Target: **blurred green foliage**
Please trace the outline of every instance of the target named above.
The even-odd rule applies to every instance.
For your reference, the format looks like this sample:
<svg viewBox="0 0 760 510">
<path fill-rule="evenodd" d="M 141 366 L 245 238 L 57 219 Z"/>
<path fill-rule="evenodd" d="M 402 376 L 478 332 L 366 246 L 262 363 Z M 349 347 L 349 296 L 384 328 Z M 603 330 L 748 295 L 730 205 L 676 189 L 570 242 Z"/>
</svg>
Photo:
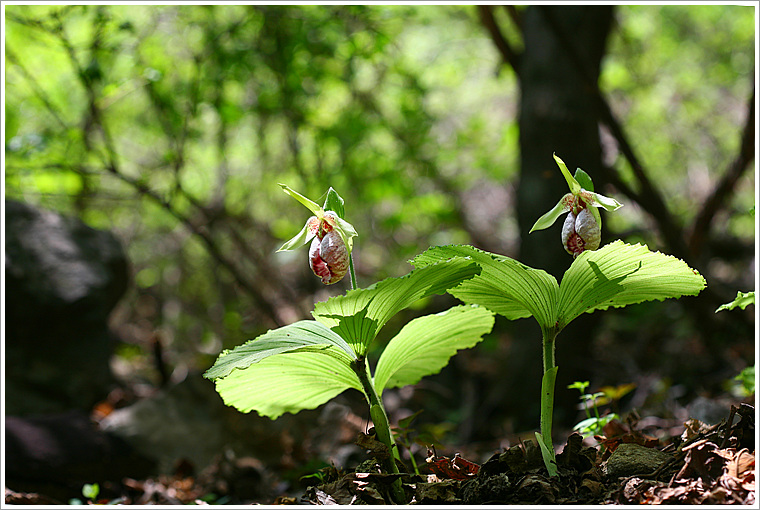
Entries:
<svg viewBox="0 0 760 510">
<path fill-rule="evenodd" d="M 114 230 L 123 241 L 132 263 L 135 286 L 112 320 L 123 341 L 148 348 L 155 333 L 170 346 L 168 364 L 206 368 L 222 347 L 234 346 L 276 325 L 306 317 L 313 303 L 347 287 L 325 289 L 310 273 L 304 252 L 274 254 L 283 241 L 297 234 L 306 219 L 303 208 L 280 191 L 279 181 L 320 202 L 330 185 L 346 198 L 346 217 L 358 230 L 355 255 L 360 286 L 409 271 L 407 260 L 432 244 L 471 243 L 514 256 L 519 239 L 512 204 L 519 159 L 516 115 L 519 93 L 514 75 L 504 69 L 472 6 L 225 6 L 10 5 L 6 7 L 5 196 L 79 215 L 92 226 Z M 751 7 L 721 6 L 619 6 L 617 23 L 603 67 L 601 86 L 679 218 L 690 218 L 735 154 L 751 88 L 754 57 L 754 13 Z M 608 225 L 614 231 L 648 227 L 633 203 Z M 754 201 L 754 173 L 743 178 L 731 207 L 745 211 Z M 754 237 L 753 222 L 725 214 L 720 223 L 741 237 Z M 631 171 L 612 149 L 611 162 L 623 172 Z"/>
</svg>

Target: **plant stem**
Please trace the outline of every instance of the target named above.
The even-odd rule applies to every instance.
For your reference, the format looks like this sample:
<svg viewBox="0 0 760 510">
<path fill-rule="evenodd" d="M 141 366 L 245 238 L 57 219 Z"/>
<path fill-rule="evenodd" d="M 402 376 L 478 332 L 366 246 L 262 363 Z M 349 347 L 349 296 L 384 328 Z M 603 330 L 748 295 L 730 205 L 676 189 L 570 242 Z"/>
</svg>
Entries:
<svg viewBox="0 0 760 510">
<path fill-rule="evenodd" d="M 549 461 L 553 462 L 555 458 L 552 437 L 552 426 L 554 393 L 555 387 L 556 369 L 554 352 L 557 332 L 555 328 L 542 328 L 543 344 L 543 362 L 544 376 L 542 380 L 541 395 L 541 412 L 540 421 L 541 437 L 549 455 L 550 459 L 545 458 L 550 475 L 556 472 L 556 467 L 552 468 L 548 465 Z"/>
<path fill-rule="evenodd" d="M 394 440 L 383 404 L 381 399 L 375 390 L 371 375 L 370 370 L 365 358 L 361 357 L 352 366 L 361 383 L 370 408 L 370 413 L 373 420 L 375 430 L 378 439 L 388 447 L 389 455 L 386 461 L 386 468 L 389 474 L 399 474 L 398 466 L 395 459 L 400 459 L 397 446 Z M 406 504 L 405 497 L 400 478 L 393 481 L 391 487 L 392 496 L 395 502 L 399 504 Z"/>
<path fill-rule="evenodd" d="M 352 252 L 349 257 L 349 270 L 351 282 L 351 287 L 354 291 L 357 287 L 357 283 L 355 271 L 354 266 L 353 256 L 353 252 Z"/>
</svg>

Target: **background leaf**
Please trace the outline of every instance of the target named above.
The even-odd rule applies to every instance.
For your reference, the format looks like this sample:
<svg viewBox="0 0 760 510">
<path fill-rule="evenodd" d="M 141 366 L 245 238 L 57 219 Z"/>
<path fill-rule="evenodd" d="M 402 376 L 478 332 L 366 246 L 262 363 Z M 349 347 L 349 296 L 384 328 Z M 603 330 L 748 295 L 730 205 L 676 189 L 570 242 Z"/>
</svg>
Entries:
<svg viewBox="0 0 760 510">
<path fill-rule="evenodd" d="M 542 326 L 550 327 L 554 325 L 555 307 L 558 286 L 555 278 L 544 271 L 531 268 L 511 258 L 490 253 L 465 245 L 451 245 L 431 248 L 415 258 L 411 263 L 417 267 L 423 267 L 427 264 L 436 263 L 456 257 L 468 257 L 482 266 L 480 275 L 468 280 L 449 292 L 456 297 L 466 303 L 481 305 L 512 320 L 527 317 L 533 315 Z"/>
<path fill-rule="evenodd" d="M 347 361 L 336 359 L 325 350 L 311 352 L 295 351 L 269 357 L 244 369 L 233 370 L 227 377 L 216 379 L 216 389 L 226 404 L 232 406 L 245 413 L 255 410 L 260 415 L 275 419 L 287 412 L 296 413 L 302 410 L 315 408 L 348 389 L 353 388 L 363 392 L 360 381 Z"/>
<path fill-rule="evenodd" d="M 715 312 L 723 310 L 732 310 L 737 307 L 741 308 L 743 311 L 749 304 L 755 304 L 755 295 L 754 290 L 746 293 L 739 291 L 738 290 L 736 298 L 732 302 L 724 304 L 717 308 Z"/>
<path fill-rule="evenodd" d="M 686 295 L 697 295 L 706 285 L 704 278 L 680 259 L 672 256 L 650 251 L 645 245 L 630 245 L 618 240 L 595 251 L 585 251 L 575 259 L 563 278 L 560 286 L 558 308 L 558 321 L 561 329 L 581 313 L 611 307 L 621 307 L 650 300 L 662 300 L 668 298 L 676 298 Z"/>
<path fill-rule="evenodd" d="M 411 321 L 391 340 L 383 352 L 378 362 L 374 379 L 376 389 L 380 394 L 385 388 L 400 387 L 417 383 L 422 377 L 439 372 L 459 350 L 472 347 L 482 340 L 482 336 L 491 331 L 494 323 L 493 312 L 483 307 L 471 306 L 458 306 L 441 313 L 422 317 Z"/>
<path fill-rule="evenodd" d="M 349 291 L 344 295 L 331 298 L 325 302 L 317 303 L 312 315 L 319 321 L 347 340 L 358 356 L 365 354 L 370 341 L 374 339 L 378 331 L 392 316 L 421 298 L 435 294 L 442 294 L 463 281 L 480 273 L 480 267 L 472 261 L 461 258 L 445 264 L 433 264 L 423 268 L 416 269 L 404 276 L 386 279 L 367 288 Z"/>
<path fill-rule="evenodd" d="M 320 354 L 329 356 L 347 364 L 356 359 L 356 356 L 347 343 L 339 336 L 317 321 L 300 321 L 271 331 L 231 350 L 225 351 L 220 355 L 212 367 L 204 373 L 204 377 L 210 379 L 217 379 L 227 377 L 236 369 L 245 369 L 271 356 L 292 351 L 316 351 Z"/>
</svg>

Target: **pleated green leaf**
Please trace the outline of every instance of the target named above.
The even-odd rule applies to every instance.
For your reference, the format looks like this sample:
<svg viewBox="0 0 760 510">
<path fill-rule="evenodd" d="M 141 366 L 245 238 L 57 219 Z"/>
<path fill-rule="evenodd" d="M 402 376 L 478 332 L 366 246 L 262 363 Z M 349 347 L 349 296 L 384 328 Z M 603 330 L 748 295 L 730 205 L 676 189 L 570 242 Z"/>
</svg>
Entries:
<svg viewBox="0 0 760 510">
<path fill-rule="evenodd" d="M 414 270 L 404 276 L 386 279 L 367 288 L 348 291 L 345 295 L 333 297 L 324 302 L 317 303 L 312 314 L 317 320 L 345 339 L 358 356 L 366 354 L 369 343 L 374 339 L 378 331 L 392 316 L 421 298 L 435 294 L 442 294 L 463 281 L 480 273 L 480 267 L 471 260 L 459 258 L 445 264 L 433 264 L 423 268 Z"/>
<path fill-rule="evenodd" d="M 376 389 L 380 394 L 385 388 L 401 387 L 419 382 L 425 376 L 438 373 L 459 350 L 472 347 L 482 340 L 482 336 L 491 331 L 494 321 L 493 311 L 477 306 L 466 305 L 454 307 L 442 313 L 420 317 L 409 322 L 389 343 L 383 352 L 378 362 L 374 379 Z"/>
<path fill-rule="evenodd" d="M 650 300 L 660 300 L 698 294 L 706 285 L 704 278 L 679 258 L 651 251 L 644 245 L 631 245 L 618 240 L 595 251 L 585 251 L 575 259 L 563 277 L 558 297 L 557 318 L 560 329 L 582 313 L 613 307 L 621 307 Z"/>
<path fill-rule="evenodd" d="M 296 413 L 302 410 L 315 408 L 348 389 L 352 388 L 363 391 L 359 380 L 347 361 L 328 355 L 327 350 L 307 352 L 301 351 L 291 351 L 268 357 L 244 369 L 233 370 L 228 376 L 215 380 L 216 389 L 226 404 L 246 413 L 254 410 L 260 415 L 275 419 L 287 412 Z"/>
<path fill-rule="evenodd" d="M 304 320 L 268 332 L 233 349 L 222 352 L 212 367 L 204 373 L 204 377 L 210 379 L 217 379 L 229 376 L 234 370 L 245 369 L 271 356 L 293 351 L 314 351 L 334 358 L 343 363 L 348 364 L 357 358 L 356 354 L 342 338 L 319 322 Z"/>
<path fill-rule="evenodd" d="M 457 257 L 467 257 L 478 263 L 482 268 L 480 275 L 465 281 L 460 285 L 448 292 L 466 303 L 481 305 L 511 320 L 533 316 L 543 327 L 552 327 L 555 322 L 558 287 L 555 278 L 544 271 L 531 268 L 513 259 L 483 251 L 467 245 L 451 245 L 434 247 L 417 256 L 411 263 L 416 267 L 424 267 L 428 264 L 438 263 Z"/>
</svg>

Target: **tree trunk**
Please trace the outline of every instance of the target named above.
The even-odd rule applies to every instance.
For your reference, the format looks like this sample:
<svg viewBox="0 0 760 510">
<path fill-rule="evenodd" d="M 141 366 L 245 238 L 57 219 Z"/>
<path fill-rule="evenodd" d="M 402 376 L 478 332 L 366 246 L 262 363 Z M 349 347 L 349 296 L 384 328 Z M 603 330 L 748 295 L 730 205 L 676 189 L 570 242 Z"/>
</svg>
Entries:
<svg viewBox="0 0 760 510">
<path fill-rule="evenodd" d="M 580 166 L 592 176 L 597 190 L 601 190 L 601 148 L 598 117 L 587 83 L 598 80 L 601 60 L 613 18 L 613 6 L 531 6 L 526 9 L 524 20 L 524 52 L 520 59 L 519 76 L 521 95 L 519 119 L 521 163 L 517 205 L 517 217 L 521 235 L 519 260 L 532 267 L 543 269 L 556 277 L 558 282 L 573 260 L 562 248 L 560 237 L 563 216 L 550 229 L 528 233 L 535 221 L 556 204 L 569 189 L 552 156 L 553 152 L 564 160 L 571 172 Z M 535 321 L 521 320 L 515 323 L 514 340 L 511 346 L 510 369 L 506 371 L 505 387 L 522 389 L 509 392 L 505 403 L 506 409 L 520 409 L 514 426 L 532 428 L 538 424 L 541 371 L 541 333 Z M 567 384 L 581 378 L 589 379 L 588 364 L 583 361 L 590 356 L 592 323 L 597 316 L 583 314 L 558 335 L 557 350 L 558 371 L 555 421 L 559 427 L 574 420 L 578 394 L 566 389 Z M 572 48 L 579 59 L 573 61 L 568 48 Z"/>
</svg>

